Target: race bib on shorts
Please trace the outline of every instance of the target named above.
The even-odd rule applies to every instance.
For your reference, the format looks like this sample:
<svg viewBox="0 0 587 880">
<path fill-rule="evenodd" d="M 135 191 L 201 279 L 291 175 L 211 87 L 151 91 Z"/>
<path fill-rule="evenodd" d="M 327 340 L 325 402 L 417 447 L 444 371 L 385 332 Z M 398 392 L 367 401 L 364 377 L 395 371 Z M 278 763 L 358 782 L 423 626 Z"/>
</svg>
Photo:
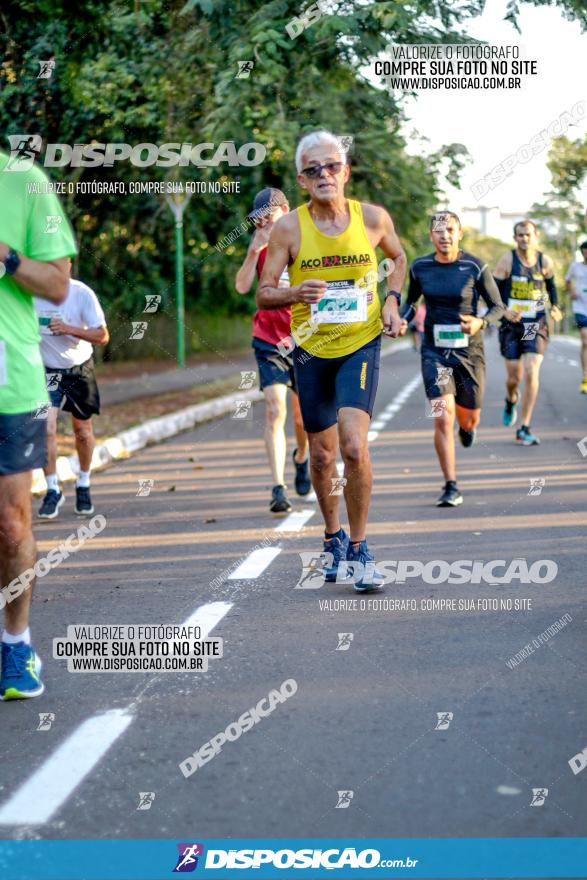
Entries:
<svg viewBox="0 0 587 880">
<path fill-rule="evenodd" d="M 367 320 L 367 289 L 356 287 L 354 280 L 343 280 L 328 283 L 328 290 L 319 302 L 311 304 L 310 308 L 311 312 L 310 319 L 312 323 L 334 323 L 341 324 L 363 322 Z"/>
<path fill-rule="evenodd" d="M 7 384 L 7 377 L 6 354 L 6 345 L 4 341 L 0 339 L 0 386 L 3 386 Z"/>
<path fill-rule="evenodd" d="M 469 336 L 462 331 L 460 324 L 435 324 L 433 328 L 434 342 L 435 346 L 441 348 L 463 348 L 468 346 L 469 342 Z"/>
<path fill-rule="evenodd" d="M 508 308 L 509 310 L 521 313 L 522 317 L 532 318 L 536 318 L 537 301 L 511 298 L 508 299 Z"/>
</svg>

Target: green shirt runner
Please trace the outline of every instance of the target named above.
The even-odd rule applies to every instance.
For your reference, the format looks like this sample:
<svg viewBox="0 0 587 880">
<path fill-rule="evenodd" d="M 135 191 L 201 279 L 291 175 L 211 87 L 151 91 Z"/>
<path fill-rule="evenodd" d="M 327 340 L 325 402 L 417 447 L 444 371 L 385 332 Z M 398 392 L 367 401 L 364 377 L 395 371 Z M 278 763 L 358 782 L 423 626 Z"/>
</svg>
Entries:
<svg viewBox="0 0 587 880">
<path fill-rule="evenodd" d="M 36 165 L 26 170 L 26 164 L 12 164 L 7 171 L 9 156 L 0 150 L 0 241 L 24 256 L 35 260 L 46 261 L 75 256 L 77 249 L 72 229 L 56 194 L 44 191 L 49 188 L 49 179 L 43 170 Z M 10 415 L 35 411 L 39 405 L 48 401 L 43 363 L 39 351 L 40 338 L 37 318 L 32 295 L 27 292 L 8 274 L 4 273 L 0 279 L 0 414 Z"/>
</svg>

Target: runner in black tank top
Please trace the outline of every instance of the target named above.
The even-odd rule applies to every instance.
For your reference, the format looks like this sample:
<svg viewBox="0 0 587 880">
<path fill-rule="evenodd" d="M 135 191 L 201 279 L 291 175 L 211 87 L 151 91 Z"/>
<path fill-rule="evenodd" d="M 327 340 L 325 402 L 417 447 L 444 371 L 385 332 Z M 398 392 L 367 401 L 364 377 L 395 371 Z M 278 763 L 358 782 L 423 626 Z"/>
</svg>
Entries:
<svg viewBox="0 0 587 880">
<path fill-rule="evenodd" d="M 498 323 L 504 311 L 498 290 L 487 266 L 476 257 L 460 250 L 459 243 L 463 234 L 457 214 L 446 212 L 432 217 L 430 237 L 435 247 L 435 253 L 414 260 L 410 272 L 410 284 L 407 301 L 400 314 L 404 317 L 403 333 L 414 314 L 417 302 L 423 295 L 426 306 L 426 316 L 421 350 L 423 382 L 430 405 L 429 416 L 434 417 L 434 442 L 446 484 L 436 505 L 444 507 L 455 507 L 463 501 L 456 482 L 454 436 L 455 414 L 459 424 L 459 436 L 463 446 L 470 447 L 474 441 L 476 428 L 479 422 L 485 382 L 485 361 L 482 330 L 489 322 Z M 485 318 L 478 317 L 478 307 L 482 299 L 488 308 Z"/>
<path fill-rule="evenodd" d="M 515 225 L 513 234 L 518 247 L 502 256 L 494 273 L 506 310 L 500 331 L 500 351 L 506 362 L 506 398 L 502 421 L 507 426 L 515 424 L 517 417 L 517 405 L 522 375 L 525 375 L 522 403 L 522 426 L 516 431 L 516 442 L 526 446 L 539 444 L 539 439 L 530 431 L 530 424 L 539 388 L 539 371 L 548 342 L 549 333 L 546 307 L 550 300 L 552 317 L 558 321 L 562 316 L 558 308 L 552 261 L 537 249 L 538 242 L 535 224 L 531 221 L 522 221 Z"/>
</svg>

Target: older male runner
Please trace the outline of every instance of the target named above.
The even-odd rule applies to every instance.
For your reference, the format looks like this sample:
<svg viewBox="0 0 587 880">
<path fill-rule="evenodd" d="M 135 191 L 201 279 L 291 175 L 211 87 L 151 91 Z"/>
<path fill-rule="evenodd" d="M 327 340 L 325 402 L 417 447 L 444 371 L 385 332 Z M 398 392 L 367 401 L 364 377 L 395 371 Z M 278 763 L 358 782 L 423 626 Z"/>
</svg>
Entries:
<svg viewBox="0 0 587 880">
<path fill-rule="evenodd" d="M 351 171 L 338 138 L 327 130 L 304 135 L 296 150 L 297 181 L 309 195 L 309 201 L 280 219 L 275 225 L 269 243 L 267 257 L 256 297 L 260 308 L 278 308 L 291 304 L 294 362 L 302 415 L 309 439 L 312 481 L 325 523 L 324 551 L 330 555 L 324 571 L 326 580 L 335 582 L 340 561 L 361 563 L 364 574 L 355 579 L 356 591 L 379 589 L 385 579 L 375 568 L 367 545 L 366 532 L 372 481 L 367 435 L 378 382 L 381 325 L 376 276 L 376 246 L 395 262 L 393 270 L 388 276 L 388 293 L 382 315 L 387 334 L 397 337 L 400 327 L 398 304 L 407 262 L 389 214 L 381 207 L 346 198 L 344 190 Z M 339 497 L 343 488 L 350 529 L 350 539 L 339 523 Z M 289 265 L 290 289 L 279 288 L 279 279 L 284 268 Z M 338 445 L 344 462 L 344 478 L 341 482 L 335 465 Z"/>
<path fill-rule="evenodd" d="M 421 352 L 423 381 L 434 419 L 434 444 L 445 480 L 444 489 L 436 504 L 440 507 L 455 507 L 463 502 L 456 480 L 454 429 L 455 415 L 459 425 L 459 438 L 464 447 L 472 446 L 480 418 L 485 382 L 485 360 L 482 330 L 490 322 L 498 322 L 504 312 L 499 293 L 488 267 L 478 258 L 459 249 L 463 233 L 458 215 L 447 210 L 435 215 L 430 220 L 430 237 L 436 252 L 414 260 L 410 270 L 410 283 L 407 301 L 402 310 L 402 336 L 415 313 L 417 302 L 423 295 L 426 307 L 426 314 Z M 477 314 L 482 299 L 489 309 L 483 318 Z"/>
<path fill-rule="evenodd" d="M 39 332 L 33 297 L 41 296 L 55 303 L 63 302 L 67 294 L 69 279 L 69 258 L 77 252 L 72 232 L 57 197 L 48 191 L 48 179 L 42 170 L 25 159 L 13 161 L 0 152 L 0 337 L 0 587 L 0 608 L 5 606 L 5 629 L 2 635 L 2 673 L 0 681 L 0 699 L 7 700 L 37 697 L 45 689 L 40 678 L 41 663 L 31 643 L 29 615 L 34 577 L 24 589 L 21 575 L 31 574 L 36 561 L 36 547 L 31 524 L 31 471 L 46 464 L 46 409 L 48 401 L 43 364 L 39 348 Z"/>
<path fill-rule="evenodd" d="M 506 397 L 502 420 L 505 426 L 513 426 L 517 418 L 517 405 L 519 398 L 519 388 L 524 374 L 524 389 L 522 399 L 522 424 L 516 433 L 516 442 L 525 446 L 538 445 L 541 440 L 530 431 L 530 424 L 539 388 L 539 373 L 549 338 L 546 303 L 549 297 L 551 305 L 551 316 L 556 322 L 563 317 L 557 305 L 557 297 L 552 260 L 538 250 L 537 229 L 532 220 L 517 222 L 514 227 L 514 237 L 517 247 L 502 256 L 493 274 L 501 294 L 506 310 L 499 333 L 501 354 L 506 359 Z"/>
</svg>

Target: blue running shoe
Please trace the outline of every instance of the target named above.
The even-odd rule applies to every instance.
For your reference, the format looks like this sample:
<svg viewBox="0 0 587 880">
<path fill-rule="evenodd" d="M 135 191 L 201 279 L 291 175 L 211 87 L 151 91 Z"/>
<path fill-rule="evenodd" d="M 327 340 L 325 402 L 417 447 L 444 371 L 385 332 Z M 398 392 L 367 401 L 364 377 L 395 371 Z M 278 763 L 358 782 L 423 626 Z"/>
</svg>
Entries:
<svg viewBox="0 0 587 880">
<path fill-rule="evenodd" d="M 45 689 L 40 677 L 42 664 L 32 645 L 21 642 L 14 644 L 2 643 L 1 659 L 2 665 L 2 671 L 0 681 L 0 699 L 4 701 L 20 699 L 27 699 L 41 695 Z"/>
<path fill-rule="evenodd" d="M 349 543 L 349 537 L 341 527 L 338 536 L 334 537 L 330 540 L 324 540 L 324 545 L 323 552 L 331 554 L 332 558 L 330 564 L 325 564 L 323 570 L 326 582 L 336 582 L 339 563 L 346 560 Z"/>
<path fill-rule="evenodd" d="M 537 445 L 541 444 L 539 438 L 535 435 L 531 433 L 530 429 L 526 426 L 522 426 L 516 433 L 516 442 L 525 446 Z"/>
<path fill-rule="evenodd" d="M 514 425 L 517 419 L 517 401 L 511 401 L 506 398 L 502 418 L 503 425 L 507 427 Z"/>
<path fill-rule="evenodd" d="M 356 578 L 356 571 L 353 569 L 352 573 L 355 591 L 360 592 L 366 592 L 380 590 L 384 583 L 385 579 L 383 574 L 376 569 L 373 555 L 369 552 L 366 540 L 362 540 L 356 548 L 349 542 L 346 558 L 347 562 L 357 563 L 363 566 L 358 573 L 358 578 Z"/>
</svg>

